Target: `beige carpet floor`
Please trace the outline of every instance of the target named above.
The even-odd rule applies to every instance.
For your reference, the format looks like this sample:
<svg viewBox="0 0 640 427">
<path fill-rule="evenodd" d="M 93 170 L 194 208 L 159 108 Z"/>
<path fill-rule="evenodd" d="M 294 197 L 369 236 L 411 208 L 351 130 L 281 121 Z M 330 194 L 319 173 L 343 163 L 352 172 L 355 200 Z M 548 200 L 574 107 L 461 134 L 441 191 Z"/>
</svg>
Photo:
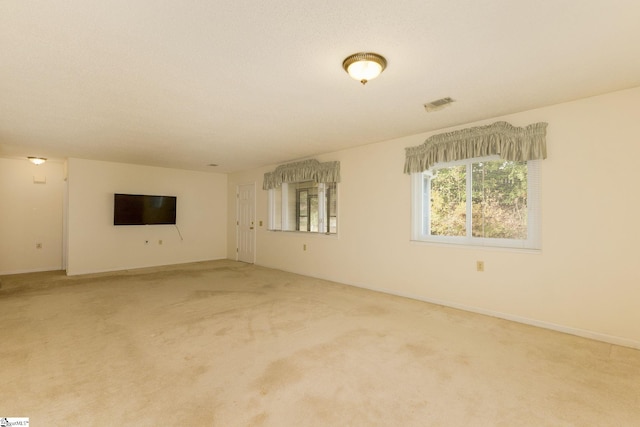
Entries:
<svg viewBox="0 0 640 427">
<path fill-rule="evenodd" d="M 61 272 L 0 276 L 0 417 L 29 417 L 32 426 L 512 426 L 640 426 L 640 351 L 615 346 L 480 315 L 232 261 L 217 261 L 105 274 L 67 277 Z"/>
</svg>

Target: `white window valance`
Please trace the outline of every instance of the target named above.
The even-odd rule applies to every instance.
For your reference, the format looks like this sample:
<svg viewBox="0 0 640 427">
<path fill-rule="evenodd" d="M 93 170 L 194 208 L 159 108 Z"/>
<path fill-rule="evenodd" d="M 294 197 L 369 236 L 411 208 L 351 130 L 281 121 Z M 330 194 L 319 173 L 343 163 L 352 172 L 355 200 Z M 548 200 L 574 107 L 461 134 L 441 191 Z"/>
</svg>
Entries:
<svg viewBox="0 0 640 427">
<path fill-rule="evenodd" d="M 548 124 L 543 122 L 536 123 L 523 127 L 515 127 L 503 120 L 490 125 L 470 128 L 431 136 L 421 145 L 405 148 L 406 154 L 404 173 L 409 174 L 421 172 L 427 170 L 436 163 L 468 159 L 493 155 L 498 155 L 503 159 L 513 161 L 522 161 L 546 158 L 546 128 Z"/>
<path fill-rule="evenodd" d="M 313 181 L 319 183 L 336 183 L 340 182 L 340 161 L 334 161 L 321 163 L 314 159 L 286 164 L 278 166 L 273 172 L 268 172 L 264 174 L 263 189 L 268 190 L 280 187 L 282 183 Z"/>
</svg>

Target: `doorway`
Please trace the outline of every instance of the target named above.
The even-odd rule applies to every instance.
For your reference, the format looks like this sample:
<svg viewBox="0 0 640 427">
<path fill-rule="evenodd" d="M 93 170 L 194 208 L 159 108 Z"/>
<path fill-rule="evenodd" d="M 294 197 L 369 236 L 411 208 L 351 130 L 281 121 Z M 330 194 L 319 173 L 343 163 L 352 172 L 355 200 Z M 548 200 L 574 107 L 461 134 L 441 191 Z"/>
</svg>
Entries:
<svg viewBox="0 0 640 427">
<path fill-rule="evenodd" d="M 237 186 L 237 260 L 242 262 L 255 263 L 255 184 L 246 184 Z"/>
</svg>

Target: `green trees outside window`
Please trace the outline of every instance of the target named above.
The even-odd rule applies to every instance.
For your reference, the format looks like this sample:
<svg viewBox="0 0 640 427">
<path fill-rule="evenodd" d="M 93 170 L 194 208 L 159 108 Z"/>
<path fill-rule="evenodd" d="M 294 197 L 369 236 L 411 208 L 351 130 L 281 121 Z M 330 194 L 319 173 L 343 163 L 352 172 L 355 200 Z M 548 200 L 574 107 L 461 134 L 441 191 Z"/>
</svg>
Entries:
<svg viewBox="0 0 640 427">
<path fill-rule="evenodd" d="M 467 195 L 471 192 L 471 233 L 473 237 L 516 239 L 527 239 L 527 162 L 497 161 L 476 162 L 469 165 L 455 166 L 446 168 L 436 169 L 432 177 L 424 177 L 430 184 L 430 206 L 430 235 L 453 236 L 466 236 L 468 208 L 467 203 Z M 472 177 L 469 190 L 467 177 L 470 168 Z"/>
</svg>

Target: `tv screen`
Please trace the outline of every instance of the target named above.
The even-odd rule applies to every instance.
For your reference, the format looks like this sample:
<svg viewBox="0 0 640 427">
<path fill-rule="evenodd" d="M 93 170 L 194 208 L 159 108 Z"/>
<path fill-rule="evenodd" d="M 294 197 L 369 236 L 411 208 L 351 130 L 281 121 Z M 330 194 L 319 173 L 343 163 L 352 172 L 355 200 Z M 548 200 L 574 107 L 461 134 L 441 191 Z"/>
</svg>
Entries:
<svg viewBox="0 0 640 427">
<path fill-rule="evenodd" d="M 139 225 L 162 224 L 176 224 L 176 212 L 177 198 L 173 196 L 138 195 L 126 194 L 114 194 L 114 225 Z"/>
</svg>

